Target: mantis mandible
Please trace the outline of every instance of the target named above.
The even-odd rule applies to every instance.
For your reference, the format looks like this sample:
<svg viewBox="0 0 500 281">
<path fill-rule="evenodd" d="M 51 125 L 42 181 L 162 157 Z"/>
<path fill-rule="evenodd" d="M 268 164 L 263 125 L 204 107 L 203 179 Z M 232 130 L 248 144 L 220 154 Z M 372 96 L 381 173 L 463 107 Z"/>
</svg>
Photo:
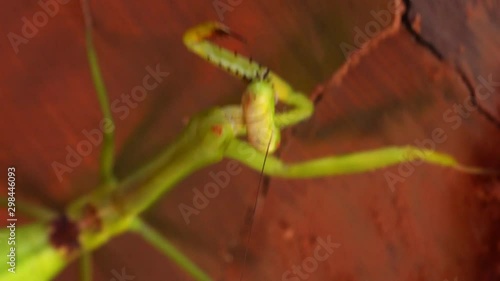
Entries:
<svg viewBox="0 0 500 281">
<path fill-rule="evenodd" d="M 180 181 L 198 169 L 214 164 L 225 158 L 235 159 L 249 167 L 270 176 L 288 178 L 309 178 L 360 173 L 418 159 L 431 164 L 447 167 L 468 173 L 486 173 L 484 169 L 460 165 L 451 155 L 412 146 L 394 146 L 336 156 L 332 156 L 296 163 L 285 163 L 273 155 L 280 143 L 280 130 L 305 120 L 313 114 L 313 104 L 305 95 L 294 90 L 286 81 L 270 70 L 249 59 L 214 44 L 208 40 L 209 36 L 232 33 L 229 28 L 217 22 L 209 22 L 191 28 L 184 34 L 184 43 L 189 50 L 234 75 L 248 81 L 248 86 L 243 95 L 241 104 L 213 108 L 192 117 L 183 132 L 151 162 L 126 179 L 116 179 L 113 173 L 114 151 L 114 137 L 112 131 L 106 134 L 101 153 L 101 168 L 102 184 L 93 192 L 69 205 L 65 213 L 57 215 L 50 212 L 40 211 L 34 212 L 47 214 L 37 222 L 17 228 L 18 241 L 22 241 L 17 247 L 18 260 L 15 274 L 3 269 L 0 273 L 0 281 L 10 281 L 33 280 L 34 275 L 40 281 L 52 280 L 70 262 L 80 258 L 82 267 L 82 280 L 91 280 L 90 254 L 116 236 L 128 231 L 137 233 L 168 257 L 195 280 L 213 280 L 207 274 L 173 246 L 169 241 L 140 219 L 140 215 L 165 193 L 174 187 Z M 107 95 L 92 40 L 92 26 L 87 2 L 83 1 L 86 26 L 87 53 L 93 79 L 104 116 L 112 120 L 107 99 Z M 8 231 L 2 228 L 0 235 L 2 242 L 0 248 L 2 253 L 6 252 Z M 288 104 L 292 108 L 284 112 L 275 112 L 276 102 Z M 241 136 L 246 136 L 248 140 L 241 140 Z"/>
</svg>

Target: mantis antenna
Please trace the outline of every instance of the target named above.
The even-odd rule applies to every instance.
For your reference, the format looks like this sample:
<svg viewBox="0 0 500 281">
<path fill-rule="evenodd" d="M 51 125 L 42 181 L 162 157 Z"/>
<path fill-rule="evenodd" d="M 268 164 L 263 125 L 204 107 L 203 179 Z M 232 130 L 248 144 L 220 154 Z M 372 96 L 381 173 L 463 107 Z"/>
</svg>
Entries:
<svg viewBox="0 0 500 281">
<path fill-rule="evenodd" d="M 251 240 L 252 232 L 253 228 L 254 218 L 258 204 L 258 201 L 262 186 L 264 177 L 264 170 L 272 139 L 272 134 L 271 137 L 268 142 L 268 144 L 263 163 L 262 162 L 262 167 L 259 179 L 258 186 L 251 215 L 250 225 L 249 232 L 245 249 L 243 261 L 243 264 L 240 277 L 240 281 L 242 281 L 244 276 L 244 272 L 247 260 L 248 251 L 249 247 L 249 244 Z"/>
</svg>

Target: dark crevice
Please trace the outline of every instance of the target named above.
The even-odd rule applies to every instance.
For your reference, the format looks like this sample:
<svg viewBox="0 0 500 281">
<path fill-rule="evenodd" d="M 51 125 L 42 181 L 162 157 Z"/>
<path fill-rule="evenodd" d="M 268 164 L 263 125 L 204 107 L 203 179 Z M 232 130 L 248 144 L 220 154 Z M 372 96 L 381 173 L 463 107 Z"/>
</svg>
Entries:
<svg viewBox="0 0 500 281">
<path fill-rule="evenodd" d="M 499 129 L 500 129 L 500 121 L 495 118 L 490 112 L 486 110 L 478 103 L 476 94 L 472 82 L 468 78 L 461 68 L 457 67 L 456 70 L 462 81 L 463 81 L 467 88 L 469 92 L 471 99 L 472 104 L 478 109 L 479 113 L 492 123 Z"/>
<path fill-rule="evenodd" d="M 479 114 L 483 116 L 488 121 L 500 129 L 500 121 L 493 116 L 490 112 L 486 110 L 479 104 L 477 99 L 473 81 L 469 78 L 463 69 L 459 65 L 455 64 L 454 69 L 457 74 L 465 85 L 470 97 L 472 103 L 477 109 Z M 431 42 L 427 41 L 416 31 L 414 29 L 412 25 L 412 19 L 410 19 L 410 14 L 412 7 L 411 0 L 403 0 L 406 7 L 406 9 L 402 17 L 402 23 L 415 40 L 420 44 L 426 48 L 437 58 L 442 62 L 444 62 L 444 56 L 439 51 Z M 497 255 L 491 251 L 483 254 L 479 257 L 479 263 L 482 267 L 486 266 L 486 268 L 495 268 L 494 264 L 498 259 Z M 485 270 L 483 269 L 481 273 L 484 280 L 498 280 L 498 273 L 494 270 Z M 494 237 L 485 243 L 488 245 L 494 245 L 489 248 L 494 248 L 499 243 L 497 238 L 499 233 L 498 228 L 493 230 L 491 237 Z M 497 221 L 493 220 L 491 225 L 498 225 Z M 493 261 L 493 266 L 487 266 L 490 262 L 488 261 Z"/>
<path fill-rule="evenodd" d="M 445 61 L 444 56 L 431 42 L 426 40 L 413 28 L 412 23 L 413 19 L 410 15 L 412 8 L 412 0 L 402 0 L 406 8 L 401 20 L 403 25 L 406 29 L 412 36 L 416 42 L 424 47 L 432 53 L 439 61 L 443 62 Z M 479 113 L 490 122 L 494 124 L 500 130 L 500 120 L 497 120 L 491 113 L 486 110 L 478 103 L 473 84 L 462 69 L 457 65 L 455 65 L 455 70 L 465 85 L 469 93 L 473 105 L 477 108 Z"/>
<path fill-rule="evenodd" d="M 410 12 L 412 8 L 412 5 L 411 0 L 403 0 L 403 2 L 406 8 L 405 11 L 402 16 L 402 23 L 403 25 L 408 31 L 416 41 L 418 43 L 426 48 L 435 56 L 441 61 L 443 61 L 444 57 L 439 51 L 431 42 L 427 41 L 416 31 L 414 29 L 412 25 L 413 17 L 411 20 L 410 17 Z"/>
<path fill-rule="evenodd" d="M 310 98 L 312 101 L 315 107 L 321 102 L 324 97 L 324 89 L 322 89 L 319 91 L 315 90 L 313 93 Z"/>
</svg>

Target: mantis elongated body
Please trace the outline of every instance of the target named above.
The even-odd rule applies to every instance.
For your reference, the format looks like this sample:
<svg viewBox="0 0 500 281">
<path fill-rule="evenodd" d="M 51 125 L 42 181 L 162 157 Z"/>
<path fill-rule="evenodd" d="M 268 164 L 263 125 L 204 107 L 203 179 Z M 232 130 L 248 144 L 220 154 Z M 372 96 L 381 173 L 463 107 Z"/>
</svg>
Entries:
<svg viewBox="0 0 500 281">
<path fill-rule="evenodd" d="M 69 263 L 79 258 L 83 261 L 83 280 L 91 280 L 89 254 L 115 237 L 127 231 L 135 232 L 158 249 L 196 280 L 213 280 L 207 274 L 180 252 L 169 242 L 140 219 L 140 214 L 180 181 L 198 169 L 214 164 L 225 158 L 232 158 L 260 172 L 268 148 L 272 152 L 279 148 L 279 130 L 307 119 L 313 112 L 313 105 L 305 95 L 297 92 L 281 78 L 266 68 L 246 58 L 219 47 L 206 40 L 209 36 L 218 32 L 229 33 L 230 29 L 218 23 L 206 23 L 187 30 L 183 43 L 193 52 L 236 75 L 250 81 L 241 104 L 212 108 L 193 117 L 183 132 L 150 163 L 128 178 L 115 180 L 112 167 L 113 157 L 113 136 L 108 134 L 108 141 L 103 144 L 101 161 L 102 185 L 95 191 L 71 204 L 64 214 L 54 215 L 45 220 L 18 228 L 18 239 L 24 241 L 17 246 L 18 261 L 15 274 L 5 270 L 0 271 L 0 281 L 18 281 L 33 280 L 46 281 L 51 280 Z M 483 169 L 461 165 L 450 155 L 411 146 L 398 147 L 387 147 L 345 155 L 326 157 L 288 165 L 270 154 L 262 171 L 265 175 L 289 178 L 309 178 L 366 172 L 404 162 L 420 159 L 428 163 L 447 167 L 469 173 L 485 173 Z M 91 24 L 86 24 L 87 50 L 92 73 L 103 112 L 108 110 L 106 90 L 102 82 L 96 53 L 92 42 Z M 291 106 L 291 110 L 280 113 L 275 112 L 275 99 Z M 7 230 L 1 229 L 0 236 L 3 242 L 8 235 Z M 6 243 L 1 243 L 0 252 L 7 253 Z M 246 135 L 249 141 L 238 139 Z"/>
</svg>

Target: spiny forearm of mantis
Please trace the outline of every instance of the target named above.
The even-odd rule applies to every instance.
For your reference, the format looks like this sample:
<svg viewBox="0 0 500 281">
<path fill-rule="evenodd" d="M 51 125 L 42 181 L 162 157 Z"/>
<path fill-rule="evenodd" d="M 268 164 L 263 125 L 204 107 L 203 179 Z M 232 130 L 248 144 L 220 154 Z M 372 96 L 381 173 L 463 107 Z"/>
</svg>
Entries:
<svg viewBox="0 0 500 281">
<path fill-rule="evenodd" d="M 96 191 L 70 205 L 65 214 L 54 218 L 48 223 L 43 222 L 27 225 L 18 229 L 18 238 L 24 242 L 19 245 L 17 254 L 20 258 L 14 275 L 7 271 L 0 272 L 0 281 L 32 280 L 32 276 L 37 276 L 37 281 L 50 280 L 71 261 L 83 255 L 83 280 L 89 280 L 90 261 L 88 255 L 114 237 L 126 231 L 132 231 L 141 235 L 196 280 L 207 281 L 211 278 L 158 233 L 139 219 L 139 215 L 183 179 L 199 169 L 216 163 L 225 158 L 233 158 L 253 169 L 260 171 L 266 155 L 255 143 L 267 143 L 280 128 L 293 125 L 309 117 L 313 110 L 312 102 L 303 95 L 295 91 L 280 77 L 256 63 L 212 44 L 205 38 L 218 32 L 229 33 L 229 29 L 219 23 L 206 23 L 188 30 L 183 41 L 191 51 L 233 73 L 235 69 L 244 76 L 250 83 L 244 95 L 246 103 L 214 108 L 194 116 L 185 129 L 156 159 L 126 179 L 116 181 L 113 174 L 114 152 L 114 142 L 112 133 L 105 137 L 100 160 L 102 184 Z M 267 175 L 288 178 L 308 178 L 361 173 L 419 159 L 427 163 L 450 168 L 467 173 L 487 173 L 484 169 L 465 166 L 459 163 L 451 155 L 410 146 L 397 147 L 387 147 L 337 156 L 332 156 L 296 163 L 285 163 L 270 154 L 262 172 Z M 99 102 L 104 116 L 112 120 L 106 89 L 101 75 L 96 53 L 92 40 L 92 27 L 88 2 L 82 0 L 86 24 L 87 55 Z M 276 113 L 269 108 L 259 111 L 260 102 L 274 102 L 269 98 L 257 102 L 253 99 L 269 89 L 274 89 L 277 100 L 293 107 L 289 112 Z M 250 134 L 255 144 L 242 140 L 238 137 Z M 258 130 L 249 130 L 249 126 L 264 126 L 265 135 Z M 256 117 L 256 112 L 273 115 L 261 120 Z M 9 234 L 2 229 L 0 236 L 3 240 Z M 1 253 L 6 252 L 6 243 L 1 243 Z M 245 116 L 245 106 L 250 115 L 252 123 Z"/>
</svg>

